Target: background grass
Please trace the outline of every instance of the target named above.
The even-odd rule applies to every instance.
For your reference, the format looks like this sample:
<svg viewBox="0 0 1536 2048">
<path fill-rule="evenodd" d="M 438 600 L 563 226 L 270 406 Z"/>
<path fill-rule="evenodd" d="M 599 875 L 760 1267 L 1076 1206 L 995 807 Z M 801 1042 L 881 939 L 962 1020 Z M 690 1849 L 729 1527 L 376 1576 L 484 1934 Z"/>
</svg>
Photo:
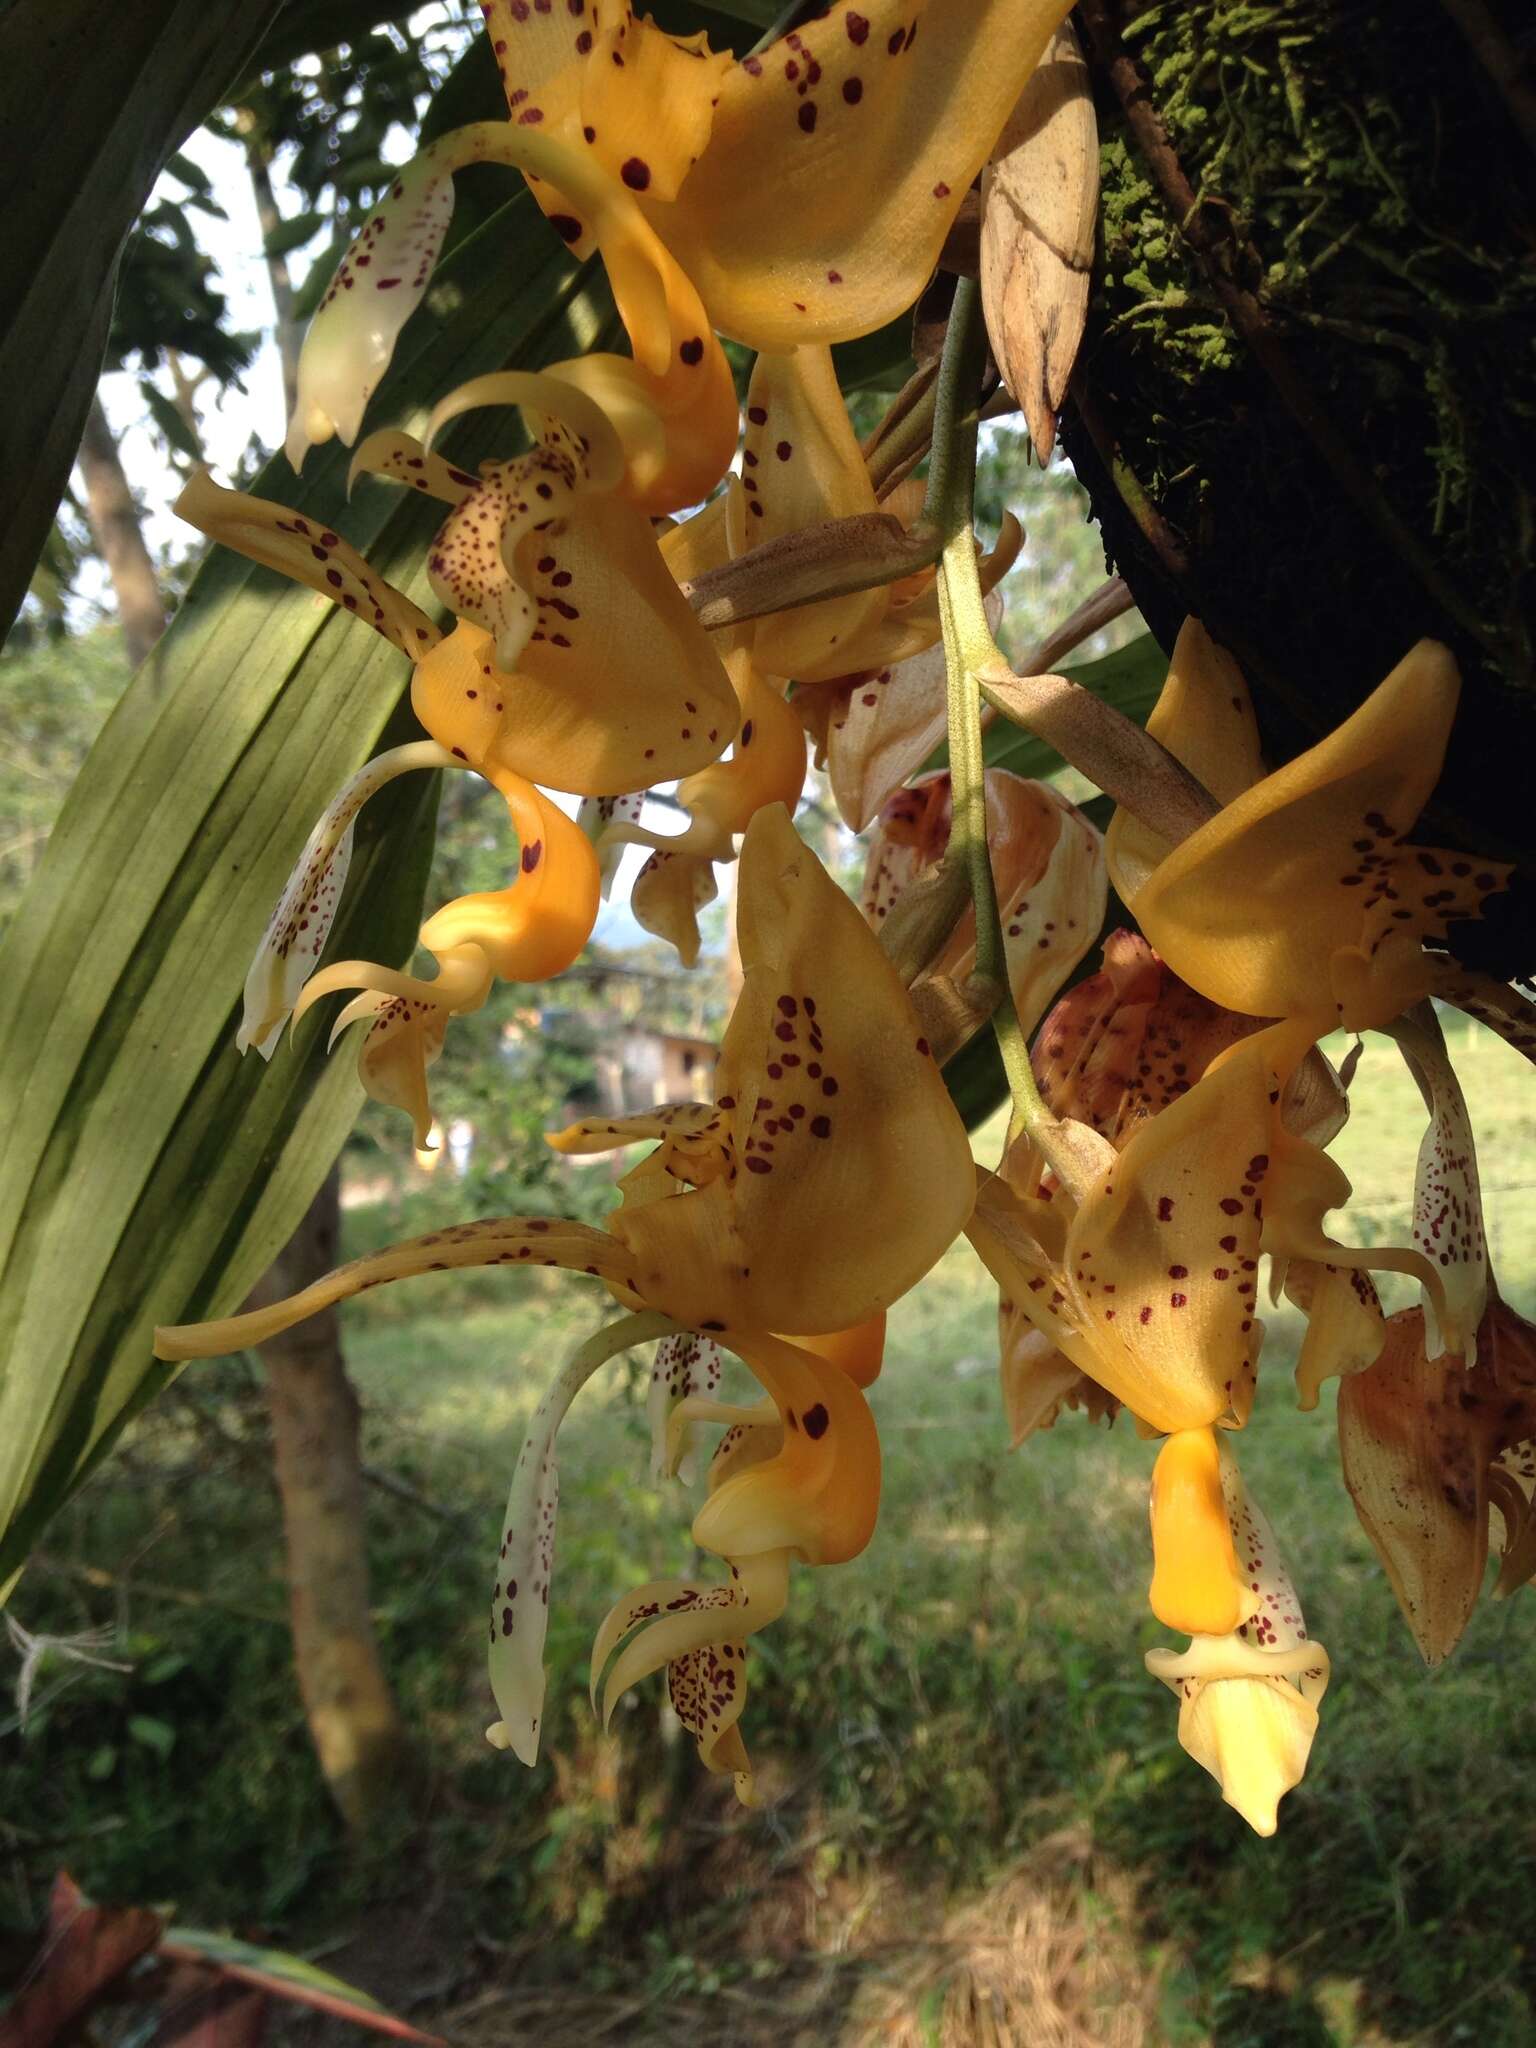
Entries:
<svg viewBox="0 0 1536 2048">
<path fill-rule="evenodd" d="M 650 1682 L 599 1737 L 584 1698 L 591 1631 L 625 1585 L 694 1568 L 683 1492 L 648 1487 L 639 1367 L 618 1367 L 586 1396 L 562 1439 L 565 1498 L 551 1627 L 545 1761 L 531 1774 L 486 1748 L 481 1618 L 509 1462 L 546 1373 L 602 1311 L 583 1283 L 545 1274 L 435 1277 L 352 1306 L 345 1338 L 366 1408 L 377 1616 L 387 1663 L 422 1749 L 426 1807 L 362 1860 L 346 1856 L 311 1757 L 288 1661 L 280 1539 L 259 1382 L 248 1362 L 200 1367 L 164 1400 L 58 1526 L 14 1606 L 29 1631 L 54 1638 L 31 1663 L 30 1713 L 0 1712 L 0 1906 L 17 1931 L 36 1923 L 47 1875 L 62 1862 L 97 1895 L 144 1900 L 302 1949 L 460 2039 L 837 2040 L 1279 2044 L 1529 2043 L 1536 2035 L 1536 1657 L 1527 1596 L 1481 1607 L 1449 1666 L 1424 1672 L 1338 1480 L 1331 1397 L 1310 1417 L 1291 1406 L 1292 1319 L 1273 1318 L 1243 1467 L 1280 1533 L 1335 1674 L 1306 1785 L 1283 1805 L 1279 1837 L 1259 1842 L 1175 1744 L 1176 1704 L 1141 1668 L 1160 1631 L 1145 1608 L 1147 1444 L 1074 1418 L 1010 1456 L 995 1391 L 995 1293 L 963 1244 L 892 1315 L 887 1367 L 874 1393 L 887 1459 L 881 1527 L 867 1555 L 834 1573 L 798 1572 L 790 1615 L 755 1646 L 747 1732 L 768 1804 L 746 1817 L 697 1768 Z M 1495 1266 L 1515 1305 L 1536 1309 L 1536 1090 L 1529 1068 L 1488 1034 L 1452 1029 L 1479 1136 Z M 1342 1235 L 1403 1236 L 1423 1113 L 1393 1047 L 1369 1042 L 1338 1154 L 1357 1185 Z M 350 1211 L 353 1250 L 385 1233 L 388 1215 Z"/>
</svg>

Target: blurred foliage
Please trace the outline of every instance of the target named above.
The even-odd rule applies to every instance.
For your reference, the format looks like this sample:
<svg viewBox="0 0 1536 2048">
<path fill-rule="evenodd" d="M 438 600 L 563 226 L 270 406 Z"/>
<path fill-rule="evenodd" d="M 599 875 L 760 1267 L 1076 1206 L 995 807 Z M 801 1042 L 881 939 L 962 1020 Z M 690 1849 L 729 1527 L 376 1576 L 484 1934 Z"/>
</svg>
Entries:
<svg viewBox="0 0 1536 2048">
<path fill-rule="evenodd" d="M 49 637 L 19 648 L 13 644 L 0 661 L 0 933 L 4 930 L 39 860 L 55 818 L 91 744 L 128 680 L 128 666 L 114 629 L 105 626 L 63 643 Z"/>
<path fill-rule="evenodd" d="M 157 367 L 166 351 L 193 356 L 225 383 L 236 382 L 255 352 L 258 336 L 229 330 L 227 300 L 217 285 L 217 267 L 198 242 L 192 215 L 199 212 L 220 220 L 227 219 L 206 172 L 185 154 L 173 157 L 151 203 L 131 231 L 121 265 L 105 368 L 122 369 L 135 357 L 146 371 Z M 174 179 L 183 189 L 179 199 L 165 192 L 165 179 Z"/>
</svg>

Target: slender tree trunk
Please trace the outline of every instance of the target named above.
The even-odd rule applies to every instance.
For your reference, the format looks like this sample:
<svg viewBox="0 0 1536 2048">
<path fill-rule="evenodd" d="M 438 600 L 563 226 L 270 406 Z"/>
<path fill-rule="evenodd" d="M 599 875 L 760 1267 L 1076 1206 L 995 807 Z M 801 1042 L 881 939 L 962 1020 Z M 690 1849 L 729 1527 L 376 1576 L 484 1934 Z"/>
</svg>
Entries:
<svg viewBox="0 0 1536 2048">
<path fill-rule="evenodd" d="M 396 1809 L 412 1777 L 409 1741 L 383 1668 L 371 1619 L 357 1397 L 346 1375 L 335 1311 L 330 1310 L 260 1346 L 273 1428 L 276 1474 L 284 1520 L 295 1664 L 313 1741 L 330 1793 L 349 1828 L 360 1835 Z M 335 1168 L 254 1298 L 271 1298 L 307 1285 L 335 1265 L 339 1224 L 339 1173 Z"/>
<path fill-rule="evenodd" d="M 298 361 L 301 337 L 294 315 L 294 293 L 285 256 L 272 253 L 270 245 L 273 236 L 283 223 L 270 176 L 270 157 L 262 144 L 253 136 L 247 136 L 245 144 L 247 164 L 266 250 L 265 259 L 275 314 L 275 331 L 282 364 L 286 413 L 291 416 L 296 403 Z"/>
<path fill-rule="evenodd" d="M 105 560 L 115 596 L 118 616 L 132 666 L 137 668 L 165 630 L 166 616 L 155 568 L 142 534 L 139 512 L 119 457 L 116 441 L 98 396 L 92 400 L 77 458 L 85 486 L 87 517 L 95 545 Z"/>
</svg>

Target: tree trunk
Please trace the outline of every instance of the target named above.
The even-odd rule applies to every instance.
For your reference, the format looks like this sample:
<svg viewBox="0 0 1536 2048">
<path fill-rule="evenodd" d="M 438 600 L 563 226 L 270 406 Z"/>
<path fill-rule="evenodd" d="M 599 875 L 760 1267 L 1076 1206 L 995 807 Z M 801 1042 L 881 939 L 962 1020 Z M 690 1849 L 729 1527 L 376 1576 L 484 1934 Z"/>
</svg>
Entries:
<svg viewBox="0 0 1536 2048">
<path fill-rule="evenodd" d="M 276 1476 L 282 1503 L 295 1663 L 310 1730 L 327 1786 L 349 1829 L 360 1835 L 399 1807 L 402 1783 L 410 1781 L 411 1748 L 380 1659 L 371 1617 L 357 1399 L 346 1374 L 334 1308 L 261 1345 L 273 1429 Z M 252 1300 L 302 1288 L 335 1265 L 339 1228 L 339 1171 L 334 1168 L 295 1233 Z"/>
<path fill-rule="evenodd" d="M 294 295 L 286 257 L 272 252 L 271 239 L 283 223 L 270 176 L 269 155 L 254 137 L 247 136 L 245 145 L 247 164 L 265 247 L 265 260 L 275 315 L 275 333 L 282 364 L 286 414 L 291 417 L 296 405 L 300 331 L 294 315 Z"/>
<path fill-rule="evenodd" d="M 132 667 L 139 667 L 165 629 L 166 617 L 154 564 L 143 539 L 139 512 L 119 457 L 116 442 L 98 395 L 92 400 L 78 456 L 85 487 L 87 516 L 95 545 L 105 560 L 115 596 L 119 620 Z"/>
</svg>

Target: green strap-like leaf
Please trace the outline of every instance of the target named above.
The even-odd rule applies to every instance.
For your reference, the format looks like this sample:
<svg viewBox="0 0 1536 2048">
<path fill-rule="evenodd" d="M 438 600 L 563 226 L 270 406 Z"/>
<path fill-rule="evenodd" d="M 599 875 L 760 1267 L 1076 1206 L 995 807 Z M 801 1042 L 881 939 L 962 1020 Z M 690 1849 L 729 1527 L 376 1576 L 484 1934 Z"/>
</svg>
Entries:
<svg viewBox="0 0 1536 2048">
<path fill-rule="evenodd" d="M 292 1229 L 339 1147 L 361 1098 L 345 1051 L 328 1065 L 308 1023 L 268 1066 L 232 1046 L 244 970 L 308 827 L 349 773 L 415 726 L 399 708 L 408 665 L 361 623 L 232 554 L 216 549 L 91 753 L 0 957 L 0 1058 L 10 1108 L 0 1138 L 0 1588 L 13 1573 L 47 1517 L 169 1372 L 151 1361 L 152 1325 L 234 1306 Z M 521 189 L 458 244 L 405 338 L 370 418 L 419 426 L 425 407 L 459 382 L 512 360 L 531 366 L 610 342 L 611 304 L 600 278 L 578 272 Z M 430 842 L 433 791 L 425 780 L 395 785 L 366 810 L 332 953 L 403 961 L 410 953 Z M 430 607 L 421 563 L 441 510 L 372 482 L 345 506 L 346 449 L 314 454 L 301 484 L 276 457 L 254 487 L 349 535 L 381 572 Z M 448 452 L 467 462 L 510 447 L 487 447 L 483 413 Z"/>
</svg>

